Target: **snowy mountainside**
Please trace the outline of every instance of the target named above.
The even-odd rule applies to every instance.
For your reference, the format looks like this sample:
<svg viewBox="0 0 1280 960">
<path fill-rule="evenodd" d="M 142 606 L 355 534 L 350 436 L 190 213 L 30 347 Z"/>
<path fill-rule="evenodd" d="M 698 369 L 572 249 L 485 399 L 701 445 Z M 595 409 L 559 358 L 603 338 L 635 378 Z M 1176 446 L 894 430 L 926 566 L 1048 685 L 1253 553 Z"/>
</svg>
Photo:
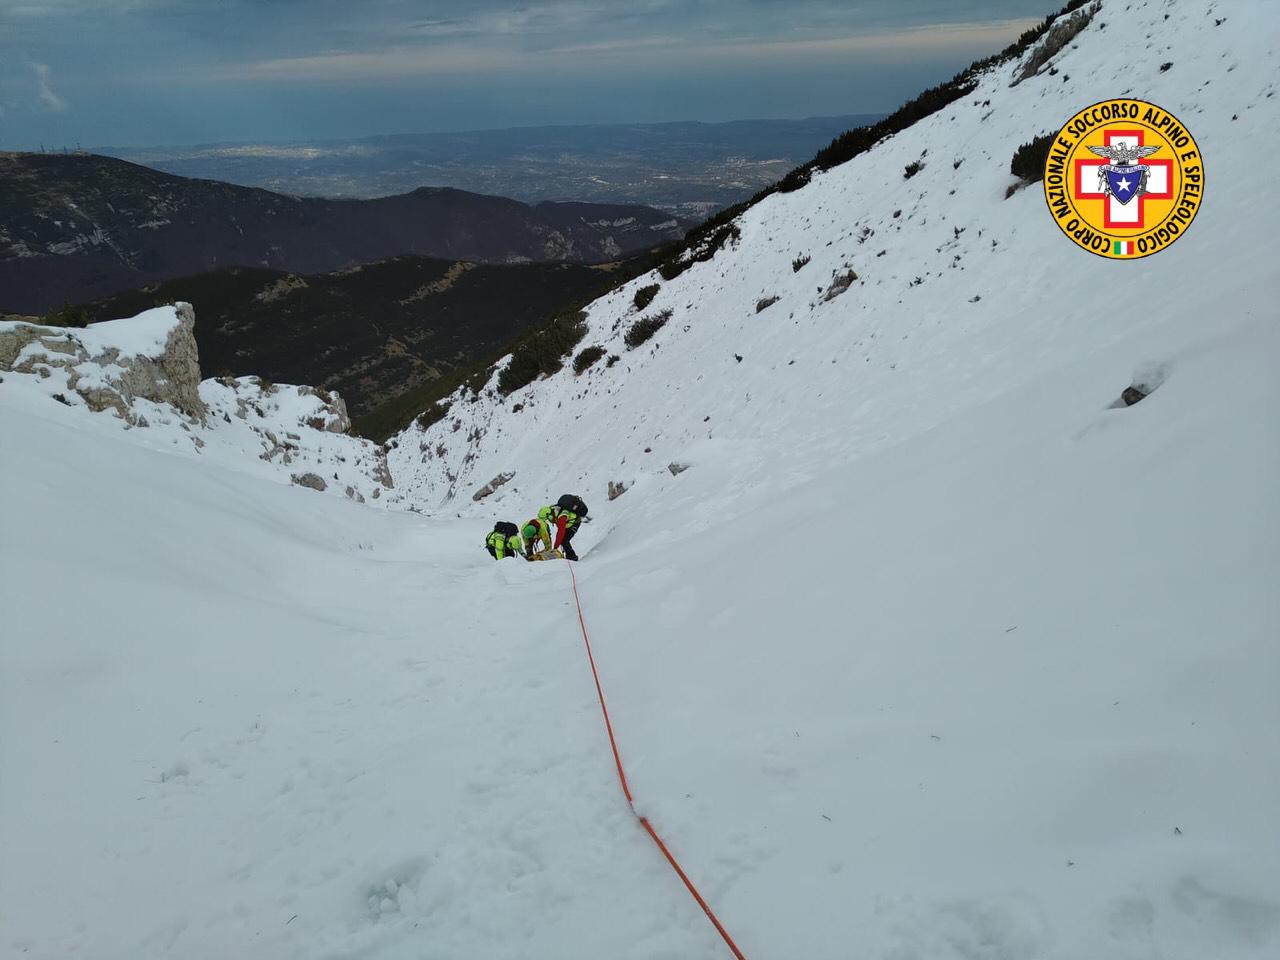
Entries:
<svg viewBox="0 0 1280 960">
<path fill-rule="evenodd" d="M 201 384 L 210 433 L 188 419 L 145 427 L 54 401 L 64 373 L 2 373 L 0 502 L 11 505 L 0 542 L 0 954 L 28 958 L 431 960 L 719 960 L 729 953 L 629 811 L 618 789 L 565 564 L 492 562 L 480 545 L 495 518 L 518 520 L 560 492 L 580 492 L 592 507 L 573 570 L 637 809 L 650 818 L 751 960 L 1271 960 L 1280 953 L 1277 747 L 1280 608 L 1277 266 L 1267 247 L 1278 198 L 1255 175 L 1277 138 L 1275 15 L 1268 3 L 1107 1 L 1093 23 L 1036 78 L 1009 88 L 1015 63 L 997 68 L 973 95 L 793 193 L 771 197 L 741 217 L 737 242 L 667 283 L 641 312 L 631 306 L 645 277 L 590 306 L 588 339 L 609 352 L 579 378 L 567 370 L 506 398 L 458 396 L 440 424 L 402 434 L 388 457 L 397 486 L 372 505 L 298 489 L 253 422 L 288 432 L 314 398 L 285 391 L 258 418 L 254 383 Z M 1188 122 L 1206 156 L 1209 190 L 1194 227 L 1167 251 L 1138 263 L 1101 262 L 1059 237 L 1034 187 L 1005 198 L 1011 151 L 1091 99 L 1142 93 Z M 334 442 L 323 478 L 371 447 L 317 428 L 299 446 Z M 635 351 L 621 342 L 634 320 L 671 309 L 670 321 Z M 515 477 L 478 502 L 477 489 L 507 471 Z M 1116 401 L 1131 383 L 1149 395 L 1130 407 Z M 850 267 L 859 278 L 826 298 Z"/>
<path fill-rule="evenodd" d="M 772 195 L 737 219 L 741 238 L 668 283 L 650 273 L 591 305 L 586 345 L 600 345 L 619 362 L 599 361 L 577 378 L 569 368 L 502 399 L 491 381 L 477 399 L 459 390 L 447 417 L 425 431 L 411 425 L 389 456 L 398 485 L 423 507 L 470 513 L 516 512 L 551 489 L 576 489 L 592 505 L 603 503 L 608 481 L 677 487 L 666 466 L 725 455 L 766 483 L 781 486 L 904 438 L 902 423 L 924 430 L 1136 331 L 1153 333 L 1133 363 L 1154 362 L 1213 328 L 1223 291 L 1246 289 L 1274 273 L 1266 245 L 1238 242 L 1275 210 L 1275 192 L 1235 189 L 1275 145 L 1280 114 L 1277 92 L 1277 11 L 1264 2 L 1106 2 L 1079 37 L 1035 77 L 1010 87 L 1022 61 L 995 67 L 969 96 L 792 193 Z M 1214 189 L 1193 228 L 1171 251 L 1130 270 L 1076 252 L 1055 230 L 1037 184 L 1006 198 L 1009 160 L 1017 146 L 1057 127 L 1082 105 L 1120 95 L 1142 96 L 1176 113 L 1207 146 L 1207 174 Z M 670 319 L 646 344 L 628 351 L 622 337 L 635 320 L 670 310 Z M 501 472 L 516 479 L 476 507 L 470 495 Z M 637 288 L 661 283 L 657 297 L 641 312 L 632 303 Z M 858 279 L 841 294 L 832 285 L 852 269 Z M 1186 276 L 1214 277 L 1187 290 Z"/>
<path fill-rule="evenodd" d="M 760 476 L 709 458 L 663 496 L 639 486 L 615 504 L 629 509 L 576 570 L 632 789 L 750 958 L 978 960 L 1271 960 L 1280 944 L 1280 888 L 1276 875 L 1277 577 L 1280 382 L 1272 375 L 1280 328 L 1261 315 L 1173 356 L 1169 378 L 1136 407 L 1105 408 L 1145 336 L 1140 333 L 909 439 L 790 488 L 781 504 L 762 498 Z M 0 651 L 0 946 L 14 958 L 262 958 L 722 959 L 725 949 L 630 815 L 616 785 L 564 569 L 556 564 L 493 563 L 478 547 L 489 521 L 425 519 L 285 487 L 226 464 L 120 442 L 143 433 L 4 385 L 0 386 L 0 502 L 19 503 L 0 540 L 6 623 Z"/>
<path fill-rule="evenodd" d="M 351 424 L 341 397 L 307 386 L 268 384 L 255 377 L 209 379 L 200 383 L 192 307 L 188 303 L 156 308 L 134 317 L 77 328 L 52 328 L 25 321 L 0 321 L 0 395 L 27 410 L 58 402 L 68 423 L 92 416 L 95 429 L 118 431 L 138 444 L 196 457 L 230 468 L 337 493 L 358 500 L 380 500 L 391 486 L 382 449 L 377 445 L 347 434 Z"/>
</svg>

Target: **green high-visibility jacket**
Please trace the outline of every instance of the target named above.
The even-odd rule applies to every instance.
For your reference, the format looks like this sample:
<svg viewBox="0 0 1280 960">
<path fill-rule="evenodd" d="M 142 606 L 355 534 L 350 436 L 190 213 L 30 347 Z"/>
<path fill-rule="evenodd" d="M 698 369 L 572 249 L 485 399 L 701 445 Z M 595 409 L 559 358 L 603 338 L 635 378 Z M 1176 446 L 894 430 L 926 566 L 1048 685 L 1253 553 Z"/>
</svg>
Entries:
<svg viewBox="0 0 1280 960">
<path fill-rule="evenodd" d="M 521 538 L 517 535 L 508 536 L 494 530 L 486 539 L 486 547 L 496 559 L 502 559 L 506 557 L 519 555 L 521 550 Z"/>
<path fill-rule="evenodd" d="M 533 525 L 537 531 L 534 537 L 524 537 L 526 555 L 532 555 L 536 544 L 541 540 L 546 550 L 552 549 L 551 524 L 547 521 L 540 517 L 531 519 L 527 525 Z"/>
<path fill-rule="evenodd" d="M 550 526 L 555 526 L 557 518 L 564 518 L 566 532 L 574 532 L 581 523 L 581 518 L 575 513 L 555 505 L 545 506 L 539 510 L 538 517 Z"/>
</svg>

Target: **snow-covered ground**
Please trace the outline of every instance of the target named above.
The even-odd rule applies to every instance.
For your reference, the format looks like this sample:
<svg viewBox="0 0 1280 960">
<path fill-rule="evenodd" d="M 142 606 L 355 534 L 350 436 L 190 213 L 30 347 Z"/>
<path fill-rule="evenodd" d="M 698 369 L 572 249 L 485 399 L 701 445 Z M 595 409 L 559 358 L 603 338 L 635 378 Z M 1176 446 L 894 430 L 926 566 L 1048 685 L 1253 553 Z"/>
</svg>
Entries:
<svg viewBox="0 0 1280 960">
<path fill-rule="evenodd" d="M 665 836 L 749 958 L 1268 960 L 1280 954 L 1280 696 L 1280 559 L 1277 268 L 1268 238 L 1280 204 L 1256 173 L 1279 139 L 1276 8 L 1260 2 L 1111 3 L 1046 75 L 1011 89 L 1003 66 L 972 96 L 795 193 L 771 198 L 742 217 L 740 242 L 663 286 L 647 313 L 673 309 L 668 325 L 635 352 L 621 346 L 636 283 L 590 307 L 591 335 L 623 359 L 575 378 L 569 370 L 505 399 L 460 400 L 441 424 L 397 438 L 389 502 L 427 514 L 381 510 L 287 486 L 254 449 L 216 454 L 50 400 L 44 388 L 7 372 L 0 387 L 3 639 L 0 649 L 0 952 L 50 958 L 720 958 L 728 952 L 634 820 L 618 790 L 563 564 L 493 563 L 480 547 L 493 519 L 521 520 L 565 490 L 592 506 L 577 572 L 604 686 L 638 806 Z M 1189 123 L 1207 158 L 1209 193 L 1193 228 L 1169 250 L 1137 263 L 1102 262 L 1059 237 L 1034 187 L 1004 200 L 1012 149 L 1096 99 L 1144 95 Z M 1131 381 L 1155 389 L 1134 407 L 1111 407 Z M 860 280 L 829 302 L 821 293 L 849 266 Z M 498 472 L 517 476 L 479 504 L 470 495 Z M 608 480 L 630 488 L 609 503 Z"/>
</svg>

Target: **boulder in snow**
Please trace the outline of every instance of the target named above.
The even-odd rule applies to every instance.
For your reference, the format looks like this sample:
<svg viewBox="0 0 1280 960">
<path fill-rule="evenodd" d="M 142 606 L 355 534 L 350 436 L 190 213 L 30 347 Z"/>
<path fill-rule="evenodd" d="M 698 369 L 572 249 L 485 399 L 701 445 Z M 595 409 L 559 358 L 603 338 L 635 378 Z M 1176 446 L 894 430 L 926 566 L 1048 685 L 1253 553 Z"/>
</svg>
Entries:
<svg viewBox="0 0 1280 960">
<path fill-rule="evenodd" d="M 475 492 L 472 497 L 473 501 L 477 502 L 486 498 L 491 495 L 498 489 L 514 478 L 515 472 L 501 472 L 489 482 Z"/>
<path fill-rule="evenodd" d="M 327 484 L 325 480 L 317 474 L 312 472 L 308 472 L 300 475 L 293 475 L 291 478 L 292 483 L 296 485 L 305 487 L 322 492 L 326 490 Z"/>
</svg>

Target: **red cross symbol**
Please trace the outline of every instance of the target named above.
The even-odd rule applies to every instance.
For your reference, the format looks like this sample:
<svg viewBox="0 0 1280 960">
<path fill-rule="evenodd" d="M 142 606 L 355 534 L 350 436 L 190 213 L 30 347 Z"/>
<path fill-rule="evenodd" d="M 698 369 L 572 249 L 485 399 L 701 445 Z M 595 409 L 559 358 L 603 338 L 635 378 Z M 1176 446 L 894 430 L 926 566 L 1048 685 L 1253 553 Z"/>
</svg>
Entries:
<svg viewBox="0 0 1280 960">
<path fill-rule="evenodd" d="M 1144 205 L 1147 199 L 1172 199 L 1172 159 L 1147 159 L 1143 162 L 1149 167 L 1147 190 L 1135 200 L 1125 204 L 1100 189 L 1098 170 L 1109 162 L 1104 158 L 1092 159 L 1075 159 L 1074 164 L 1076 196 L 1081 199 L 1105 199 L 1104 229 L 1144 229 L 1146 225 Z M 1105 143 L 1110 146 L 1123 144 L 1127 146 L 1143 145 L 1144 130 L 1140 129 L 1129 130 L 1109 129 L 1104 134 Z M 1139 175 L 1135 167 L 1135 177 Z"/>
</svg>

